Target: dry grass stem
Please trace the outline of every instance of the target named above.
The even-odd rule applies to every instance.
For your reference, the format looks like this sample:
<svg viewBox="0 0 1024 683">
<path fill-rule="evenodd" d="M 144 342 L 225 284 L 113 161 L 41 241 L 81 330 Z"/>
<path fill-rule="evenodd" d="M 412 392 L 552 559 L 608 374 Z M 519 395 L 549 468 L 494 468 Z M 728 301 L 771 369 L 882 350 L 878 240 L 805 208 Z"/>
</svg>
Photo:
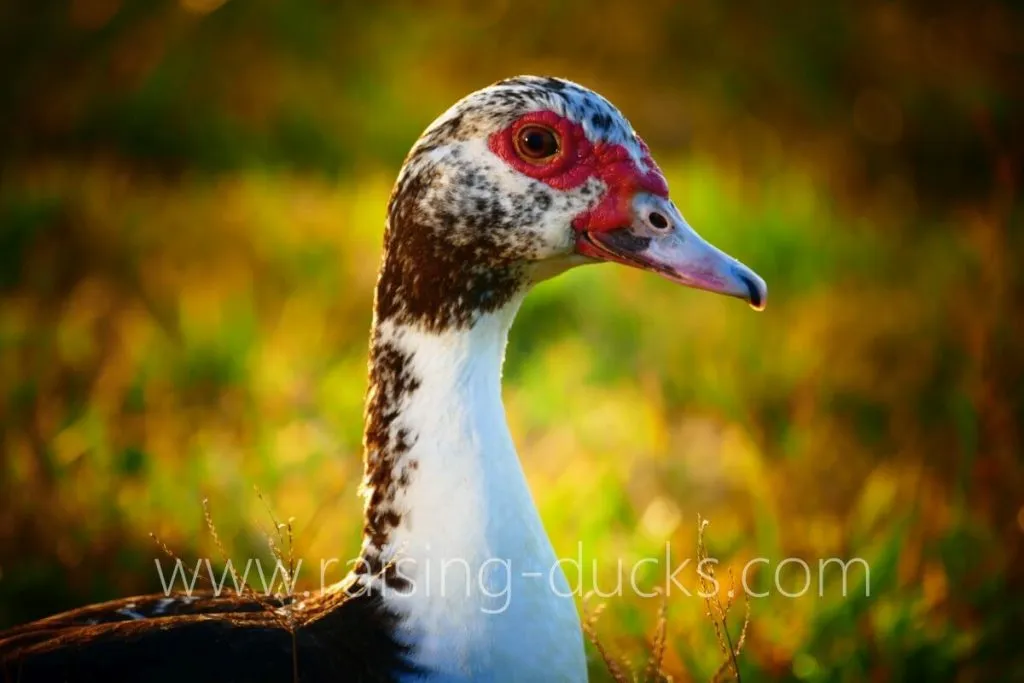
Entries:
<svg viewBox="0 0 1024 683">
<path fill-rule="evenodd" d="M 735 576 L 730 568 L 729 572 L 730 582 L 725 604 L 721 600 L 719 587 L 715 573 L 715 561 L 710 561 L 704 534 L 709 522 L 698 514 L 697 518 L 698 532 L 698 582 L 700 591 L 705 603 L 705 613 L 713 625 L 720 650 L 726 658 L 711 680 L 715 683 L 726 680 L 730 674 L 737 683 L 741 683 L 741 676 L 737 659 L 745 645 L 750 619 L 750 610 L 749 599 L 744 591 L 745 612 L 739 639 L 733 644 L 729 630 L 728 616 L 737 594 Z"/>
<path fill-rule="evenodd" d="M 591 609 L 589 605 L 593 594 L 589 593 L 583 597 L 581 625 L 583 631 L 596 650 L 603 661 L 613 679 L 617 683 L 633 683 L 633 677 L 627 675 L 622 665 L 604 646 L 596 632 L 596 624 L 605 607 L 604 602 Z"/>
</svg>

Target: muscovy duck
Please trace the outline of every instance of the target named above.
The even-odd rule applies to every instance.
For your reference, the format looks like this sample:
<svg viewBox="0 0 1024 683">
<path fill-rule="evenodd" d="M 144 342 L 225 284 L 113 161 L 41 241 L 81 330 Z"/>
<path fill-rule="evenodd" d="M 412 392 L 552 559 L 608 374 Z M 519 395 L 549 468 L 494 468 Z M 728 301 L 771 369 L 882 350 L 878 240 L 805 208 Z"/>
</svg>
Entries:
<svg viewBox="0 0 1024 683">
<path fill-rule="evenodd" d="M 176 681 L 229 683 L 351 681 L 585 681 L 587 674 L 579 617 L 567 581 L 544 530 L 509 434 L 501 397 L 501 371 L 507 335 L 519 305 L 533 285 L 577 265 L 607 261 L 651 271 L 681 284 L 737 297 L 760 309 L 765 305 L 766 285 L 753 271 L 702 240 L 668 197 L 668 185 L 646 146 L 619 111 L 596 92 L 559 78 L 523 76 L 504 80 L 466 96 L 430 125 L 409 153 L 390 197 L 371 333 L 365 421 L 364 536 L 358 562 L 344 581 L 316 596 L 256 599 L 250 595 L 141 596 L 82 608 L 0 633 L 0 681 Z"/>
</svg>

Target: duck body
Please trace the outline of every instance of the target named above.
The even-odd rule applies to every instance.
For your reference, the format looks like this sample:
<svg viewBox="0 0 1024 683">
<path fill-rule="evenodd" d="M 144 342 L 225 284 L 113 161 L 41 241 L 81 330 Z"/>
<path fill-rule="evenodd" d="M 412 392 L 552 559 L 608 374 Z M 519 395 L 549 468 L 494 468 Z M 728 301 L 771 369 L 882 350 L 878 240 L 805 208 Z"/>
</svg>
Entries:
<svg viewBox="0 0 1024 683">
<path fill-rule="evenodd" d="M 406 158 L 390 200 L 369 345 L 369 383 L 364 420 L 364 534 L 359 559 L 344 582 L 315 597 L 269 601 L 246 596 L 148 596 L 87 607 L 0 633 L 0 673 L 16 681 L 246 681 L 586 681 L 587 673 L 580 622 L 573 595 L 541 522 L 507 426 L 501 398 L 501 371 L 509 329 L 529 288 L 576 265 L 607 260 L 651 271 L 682 284 L 742 298 L 761 308 L 766 294 L 764 282 L 748 269 L 700 239 L 668 198 L 667 184 L 644 144 L 615 107 L 594 92 L 559 78 L 517 77 L 472 93 L 436 119 Z"/>
</svg>

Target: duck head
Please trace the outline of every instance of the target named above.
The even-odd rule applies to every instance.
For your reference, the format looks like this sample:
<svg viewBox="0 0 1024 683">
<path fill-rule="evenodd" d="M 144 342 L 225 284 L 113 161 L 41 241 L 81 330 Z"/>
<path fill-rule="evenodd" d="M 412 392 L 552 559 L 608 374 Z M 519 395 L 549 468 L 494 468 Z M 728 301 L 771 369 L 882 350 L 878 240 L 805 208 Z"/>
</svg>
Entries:
<svg viewBox="0 0 1024 683">
<path fill-rule="evenodd" d="M 523 76 L 502 81 L 464 97 L 430 125 L 411 150 L 390 199 L 384 262 L 377 294 L 377 318 L 419 324 L 437 330 L 471 325 L 479 315 L 499 309 L 534 283 L 585 263 L 612 262 L 649 271 L 680 284 L 743 299 L 756 309 L 764 308 L 768 291 L 763 280 L 748 267 L 706 242 L 691 228 L 669 196 L 668 184 L 643 141 L 615 107 L 595 92 L 563 79 Z"/>
</svg>

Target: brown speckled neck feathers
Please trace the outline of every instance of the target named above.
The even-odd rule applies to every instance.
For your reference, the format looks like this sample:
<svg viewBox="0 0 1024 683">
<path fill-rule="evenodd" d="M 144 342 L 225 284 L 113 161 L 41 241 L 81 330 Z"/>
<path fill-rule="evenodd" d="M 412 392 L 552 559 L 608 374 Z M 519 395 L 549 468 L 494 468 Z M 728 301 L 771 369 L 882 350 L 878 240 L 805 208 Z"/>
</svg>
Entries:
<svg viewBox="0 0 1024 683">
<path fill-rule="evenodd" d="M 367 398 L 364 439 L 367 460 L 364 484 L 368 494 L 364 531 L 364 554 L 355 571 L 362 573 L 382 573 L 389 586 L 400 582 L 396 573 L 383 566 L 379 558 L 390 530 L 401 522 L 401 512 L 395 505 L 395 495 L 415 474 L 418 461 L 405 458 L 418 436 L 411 427 L 394 425 L 402 404 L 420 387 L 421 379 L 414 374 L 411 352 L 402 349 L 381 332 L 385 324 L 391 331 L 409 325 L 435 334 L 468 329 L 480 315 L 503 307 L 526 285 L 525 270 L 517 255 L 522 246 L 511 229 L 501 230 L 508 217 L 497 202 L 475 201 L 471 212 L 460 211 L 450 190 L 439 189 L 436 169 L 426 168 L 399 179 L 391 199 L 381 269 L 377 285 L 374 325 L 370 341 L 370 386 Z M 455 181 L 486 189 L 485 181 L 468 171 Z M 491 225 L 498 227 L 494 232 L 484 228 Z"/>
<path fill-rule="evenodd" d="M 401 177 L 389 202 L 389 217 L 384 239 L 384 254 L 376 291 L 375 318 L 377 324 L 388 321 L 398 324 L 412 324 L 437 332 L 471 325 L 476 316 L 502 308 L 526 283 L 522 253 L 527 237 L 515 234 L 513 219 L 497 199 L 497 189 L 467 164 L 461 165 L 455 160 L 455 176 L 441 183 L 439 170 L 424 163 L 410 166 L 420 168 Z M 463 197 L 476 194 L 470 206 L 462 206 Z"/>
<path fill-rule="evenodd" d="M 404 402 L 420 387 L 421 379 L 414 374 L 411 353 L 399 347 L 382 329 L 396 330 L 408 326 L 436 334 L 469 329 L 480 316 L 502 308 L 529 284 L 523 254 L 529 254 L 531 235 L 515 230 L 520 221 L 536 220 L 536 214 L 550 206 L 550 195 L 542 191 L 518 210 L 510 212 L 499 199 L 497 185 L 455 155 L 444 160 L 444 171 L 426 159 L 430 146 L 408 161 L 390 199 L 381 270 L 376 288 L 374 326 L 370 342 L 369 390 L 366 403 L 364 441 L 366 460 L 364 487 L 368 495 L 365 512 L 363 559 L 356 572 L 383 575 L 390 585 L 400 579 L 378 560 L 391 530 L 401 523 L 401 512 L 395 504 L 396 494 L 416 472 L 417 460 L 404 458 L 417 437 L 412 428 L 394 424 Z"/>
<path fill-rule="evenodd" d="M 415 459 L 402 460 L 417 437 L 408 429 L 394 424 L 403 403 L 420 385 L 420 380 L 412 374 L 411 356 L 389 341 L 382 339 L 379 329 L 375 328 L 371 336 L 370 359 L 370 382 L 365 411 L 364 446 L 366 455 L 365 472 L 363 486 L 368 494 L 364 516 L 364 535 L 362 561 L 356 564 L 355 573 L 362 575 L 381 575 L 391 587 L 402 588 L 400 577 L 381 561 L 381 552 L 386 545 L 389 532 L 401 522 L 400 512 L 395 505 L 395 498 L 399 489 L 406 485 L 419 464 Z"/>
</svg>

